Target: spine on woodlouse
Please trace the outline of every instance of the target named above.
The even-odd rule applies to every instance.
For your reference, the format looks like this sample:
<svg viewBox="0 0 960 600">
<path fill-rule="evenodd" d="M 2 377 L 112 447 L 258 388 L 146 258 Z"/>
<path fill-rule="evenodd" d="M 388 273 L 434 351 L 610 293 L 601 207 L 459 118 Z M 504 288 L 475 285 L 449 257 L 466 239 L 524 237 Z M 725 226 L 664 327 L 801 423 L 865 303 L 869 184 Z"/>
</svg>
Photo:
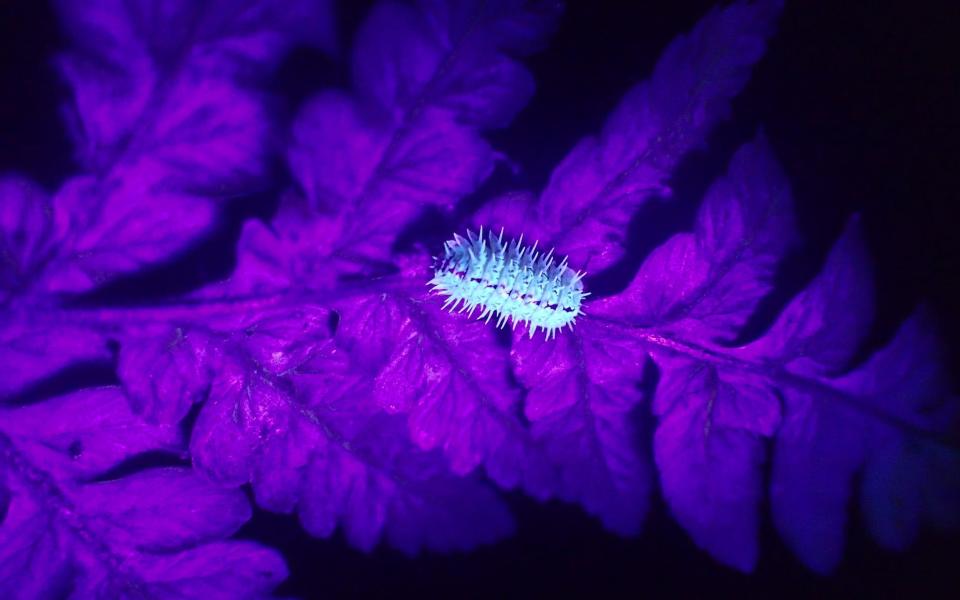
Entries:
<svg viewBox="0 0 960 600">
<path fill-rule="evenodd" d="M 582 315 L 581 305 L 584 298 L 590 294 L 583 292 L 583 273 L 570 270 L 566 258 L 557 264 L 553 257 L 553 249 L 545 254 L 538 253 L 535 243 L 531 248 L 523 247 L 523 237 L 504 243 L 502 229 L 498 236 L 490 232 L 485 236 L 481 227 L 479 236 L 468 230 L 465 238 L 455 233 L 453 240 L 445 242 L 443 255 L 435 258 L 435 274 L 429 283 L 433 290 L 449 297 L 442 306 L 472 315 L 480 308 L 479 318 L 489 322 L 494 314 L 498 316 L 497 327 L 501 327 L 511 320 L 514 328 L 520 323 L 526 323 L 531 338 L 539 328 L 544 330 L 547 339 L 552 338 L 561 327 L 566 326 L 571 329 L 577 316 Z"/>
</svg>

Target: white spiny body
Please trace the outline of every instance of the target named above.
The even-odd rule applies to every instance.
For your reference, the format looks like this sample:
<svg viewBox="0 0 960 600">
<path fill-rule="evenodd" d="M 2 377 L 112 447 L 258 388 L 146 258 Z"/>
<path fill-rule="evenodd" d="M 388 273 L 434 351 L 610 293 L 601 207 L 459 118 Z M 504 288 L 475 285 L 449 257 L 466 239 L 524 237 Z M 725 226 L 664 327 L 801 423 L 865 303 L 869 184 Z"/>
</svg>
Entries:
<svg viewBox="0 0 960 600">
<path fill-rule="evenodd" d="M 481 227 L 479 236 L 468 230 L 466 238 L 456 234 L 453 240 L 445 242 L 443 256 L 436 260 L 434 278 L 429 282 L 433 289 L 449 297 L 443 305 L 453 311 L 460 305 L 460 312 L 469 311 L 470 317 L 479 307 L 481 311 L 479 318 L 489 322 L 494 314 L 498 315 L 497 326 L 501 327 L 511 319 L 514 329 L 518 323 L 527 323 L 530 337 L 539 329 L 544 329 L 547 339 L 554 337 L 557 330 L 565 325 L 571 329 L 575 318 L 582 313 L 581 302 L 589 294 L 583 292 L 582 278 L 584 273 L 575 272 L 568 267 L 566 259 L 557 264 L 552 257 L 553 250 L 543 256 L 536 251 L 536 242 L 531 249 L 522 246 L 522 238 L 503 244 L 503 232 L 498 236 L 490 232 L 486 238 Z"/>
</svg>

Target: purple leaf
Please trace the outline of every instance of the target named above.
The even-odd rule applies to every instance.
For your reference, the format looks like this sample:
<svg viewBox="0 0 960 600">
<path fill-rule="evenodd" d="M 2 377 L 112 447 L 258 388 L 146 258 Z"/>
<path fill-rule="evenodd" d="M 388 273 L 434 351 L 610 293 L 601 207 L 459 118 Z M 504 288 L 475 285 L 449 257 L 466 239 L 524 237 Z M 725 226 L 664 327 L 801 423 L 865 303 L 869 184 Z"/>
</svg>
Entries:
<svg viewBox="0 0 960 600">
<path fill-rule="evenodd" d="M 483 463 L 489 476 L 503 487 L 511 488 L 519 485 L 530 494 L 546 496 L 552 487 L 552 469 L 542 455 L 542 450 L 516 416 L 518 395 L 508 379 L 508 356 L 497 351 L 492 328 L 481 322 L 452 316 L 443 311 L 438 299 L 383 295 L 367 298 L 344 309 L 339 333 L 348 349 L 372 370 L 374 399 L 388 412 L 408 414 L 411 438 L 423 450 L 442 448 L 454 472 L 464 475 Z M 366 341 L 374 330 L 378 338 L 372 344 Z"/>
<path fill-rule="evenodd" d="M 4 480 L 0 478 L 0 523 L 2 523 L 8 511 L 11 499 L 10 492 Z"/>
<path fill-rule="evenodd" d="M 294 126 L 294 144 L 290 151 L 290 163 L 311 204 L 319 209 L 338 213 L 338 219 L 312 240 L 319 250 L 349 262 L 388 258 L 390 246 L 400 227 L 411 219 L 422 206 L 428 204 L 448 205 L 475 189 L 492 171 L 493 152 L 477 133 L 456 123 L 448 112 L 430 112 L 419 115 L 415 123 L 402 127 L 342 94 L 329 92 L 315 98 L 303 109 Z"/>
<path fill-rule="evenodd" d="M 108 362 L 111 356 L 104 336 L 95 330 L 70 324 L 59 324 L 54 328 L 42 325 L 33 325 L 18 313 L 0 315 L 0 362 L 3 366 L 4 374 L 0 381 L 0 399 L 21 391 L 75 363 Z"/>
<path fill-rule="evenodd" d="M 637 207 L 657 195 L 668 194 L 667 179 L 682 155 L 702 144 L 713 125 L 728 114 L 730 99 L 744 87 L 753 65 L 760 59 L 782 3 L 778 0 L 766 0 L 750 4 L 741 1 L 721 10 L 717 8 L 702 19 L 690 33 L 675 40 L 661 57 L 650 80 L 631 89 L 606 123 L 600 135 L 583 139 L 556 169 L 538 204 L 540 222 L 545 230 L 545 247 L 556 247 L 561 255 L 570 255 L 570 263 L 594 272 L 610 265 L 622 255 L 624 228 Z"/>
<path fill-rule="evenodd" d="M 190 445 L 195 465 L 219 481 L 235 484 L 251 481 L 258 504 L 280 512 L 297 511 L 307 531 L 326 538 L 341 524 L 351 544 L 368 551 L 382 538 L 404 551 L 463 549 L 494 541 L 511 531 L 511 517 L 490 490 L 474 478 L 461 478 L 449 473 L 440 455 L 422 452 L 405 439 L 403 418 L 383 415 L 369 400 L 371 391 L 345 353 L 332 345 L 327 332 L 314 331 L 303 337 L 302 331 L 281 324 L 279 316 L 247 329 L 255 335 L 268 336 L 274 350 L 264 353 L 264 341 L 245 336 L 241 347 L 229 345 L 226 351 L 235 361 L 222 367 L 196 425 Z M 279 354 L 296 357 L 271 374 L 269 361 Z M 303 323 L 303 313 L 293 313 L 288 324 Z M 302 389 L 309 402 L 301 402 L 293 385 Z M 315 340 L 308 350 L 302 343 L 311 339 Z"/>
<path fill-rule="evenodd" d="M 245 347 L 251 358 L 266 372 L 275 375 L 283 375 L 297 371 L 300 367 L 318 353 L 327 348 L 331 333 L 330 326 L 331 311 L 318 307 L 305 305 L 293 310 L 264 311 L 261 317 L 246 327 L 243 332 Z"/>
<path fill-rule="evenodd" d="M 874 537 L 881 545 L 894 550 L 905 550 L 916 538 L 922 527 L 928 525 L 938 529 L 956 532 L 960 527 L 957 511 L 960 497 L 960 451 L 943 443 L 900 438 L 896 440 L 884 440 L 884 446 L 873 451 L 865 470 L 861 498 L 866 525 Z"/>
<path fill-rule="evenodd" d="M 411 555 L 423 548 L 435 551 L 467 550 L 479 544 L 491 543 L 512 532 L 512 519 L 491 489 L 475 478 L 461 478 L 448 472 L 442 458 L 436 454 L 419 452 L 404 442 L 404 419 L 382 415 L 369 420 L 349 444 L 330 440 L 316 448 L 317 455 L 306 476 L 306 488 L 312 495 L 302 504 L 301 519 L 308 532 L 325 537 L 331 534 L 337 521 L 343 521 L 347 539 L 355 546 L 369 551 L 382 535 L 394 546 Z"/>
<path fill-rule="evenodd" d="M 960 427 L 960 413 L 956 399 L 949 394 L 949 375 L 943 368 L 942 352 L 930 326 L 929 317 L 919 314 L 906 322 L 891 342 L 861 367 L 840 379 L 837 387 L 855 395 L 882 418 L 869 421 L 866 467 L 861 499 L 868 527 L 879 542 L 892 549 L 903 549 L 914 540 L 921 524 L 957 528 L 956 507 L 960 499 L 960 480 L 957 476 L 960 456 L 956 440 Z"/>
<path fill-rule="evenodd" d="M 320 257 L 327 257 L 342 270 L 355 270 L 357 264 L 388 259 L 392 240 L 425 204 L 447 207 L 477 188 L 493 169 L 495 153 L 479 135 L 481 129 L 505 125 L 530 97 L 533 86 L 528 73 L 506 53 L 525 54 L 539 47 L 552 29 L 559 13 L 558 3 L 487 2 L 455 2 L 446 0 L 420 3 L 416 8 L 391 2 L 377 4 L 358 34 L 352 62 L 358 94 L 353 98 L 337 93 L 322 93 L 305 106 L 293 127 L 293 144 L 287 154 L 292 170 L 312 207 L 337 216 L 313 241 Z"/>
<path fill-rule="evenodd" d="M 853 492 L 853 477 L 863 461 L 863 435 L 859 416 L 847 407 L 817 398 L 815 394 L 792 390 L 785 394 L 783 422 L 775 441 L 770 497 L 774 523 L 788 545 L 803 563 L 820 574 L 832 571 L 842 560 L 848 509 Z"/>
<path fill-rule="evenodd" d="M 424 204 L 447 206 L 475 189 L 492 169 L 493 154 L 476 129 L 505 124 L 533 91 L 527 74 L 502 52 L 529 52 L 539 45 L 557 15 L 556 6 L 530 7 L 519 3 L 475 4 L 436 2 L 414 8 L 386 3 L 376 7 L 358 37 L 354 58 L 358 98 L 326 92 L 307 104 L 294 126 L 294 142 L 287 157 L 314 214 L 288 200 L 269 231 L 257 225 L 249 226 L 241 242 L 238 268 L 230 287 L 235 290 L 258 291 L 290 287 L 308 281 L 330 285 L 334 274 L 389 260 L 393 238 Z M 353 363 L 369 365 L 350 377 L 368 373 L 373 380 L 372 397 L 390 412 L 406 412 L 413 443 L 424 450 L 443 448 L 455 473 L 464 474 L 483 463 L 493 479 L 508 487 L 523 485 L 541 495 L 547 494 L 550 469 L 531 458 L 531 440 L 512 411 L 516 398 L 507 382 L 506 358 L 492 351 L 492 333 L 478 324 L 470 329 L 476 335 L 464 336 L 444 318 L 437 322 L 436 306 L 421 306 L 421 288 L 412 296 L 363 295 L 342 307 L 338 341 L 355 357 Z M 220 454 L 246 456 L 253 451 L 252 441 L 221 449 Z M 224 466 L 226 476 L 238 480 L 248 475 L 239 469 L 244 460 L 236 460 L 237 468 Z M 262 387 L 268 415 L 275 406 L 275 393 Z M 208 417 L 211 427 L 228 413 L 224 412 Z M 376 526 L 362 539 L 376 539 Z M 327 365 L 314 370 L 329 374 Z M 337 522 L 327 509 L 329 523 Z M 221 443 L 214 435 L 208 443 Z"/>
<path fill-rule="evenodd" d="M 793 209 L 786 179 L 770 153 L 763 136 L 736 152 L 726 176 L 711 187 L 697 217 L 694 233 L 677 233 L 649 256 L 626 291 L 618 296 L 595 303 L 591 312 L 630 320 L 640 326 L 654 326 L 663 331 L 693 339 L 732 338 L 750 315 L 757 302 L 771 289 L 774 270 L 794 237 Z"/>
<path fill-rule="evenodd" d="M 210 544 L 248 566 L 256 576 L 248 579 L 248 588 L 237 597 L 258 597 L 275 587 L 287 574 L 280 557 L 253 544 L 225 542 L 250 516 L 250 507 L 241 491 L 219 487 L 183 468 L 148 469 L 114 479 L 113 468 L 148 451 L 175 451 L 181 449 L 179 429 L 173 426 L 151 426 L 136 419 L 117 387 L 82 391 L 20 407 L 3 408 L 0 420 L 0 554 L 0 589 L 14 592 L 13 598 L 49 597 L 70 593 L 82 597 L 126 597 L 132 594 L 152 596 L 174 593 L 162 580 L 170 565 L 185 562 L 178 575 L 177 597 L 204 597 L 200 582 L 233 587 L 238 575 L 221 569 L 210 559 L 203 564 L 190 558 L 206 551 Z"/>
<path fill-rule="evenodd" d="M 328 289 L 335 284 L 337 273 L 327 261 L 318 257 L 333 254 L 337 238 L 334 232 L 336 221 L 316 213 L 307 207 L 302 198 L 288 193 L 283 198 L 278 212 L 270 225 L 254 220 L 245 223 L 238 244 L 237 266 L 229 280 L 209 287 L 201 293 L 207 296 L 216 297 L 227 295 L 261 295 L 303 286 L 309 288 Z M 371 238 L 376 239 L 375 232 L 370 232 Z"/>
<path fill-rule="evenodd" d="M 117 372 L 136 412 L 155 422 L 174 423 L 182 419 L 193 404 L 205 400 L 216 374 L 231 365 L 236 357 L 224 355 L 224 348 L 231 346 L 231 339 L 243 338 L 243 350 L 264 371 L 277 375 L 283 375 L 295 369 L 308 359 L 317 347 L 329 334 L 330 311 L 308 306 L 274 311 L 264 307 L 251 315 L 237 315 L 218 322 L 211 320 L 202 325 L 192 324 L 185 318 L 183 325 L 144 327 L 122 342 Z"/>
<path fill-rule="evenodd" d="M 0 300 L 7 304 L 16 296 L 34 302 L 39 294 L 54 292 L 82 292 L 101 284 L 115 276 L 164 259 L 178 251 L 208 229 L 213 219 L 213 208 L 208 200 L 154 189 L 152 179 L 113 179 L 108 183 L 98 182 L 94 177 L 75 177 L 67 182 L 51 201 L 34 185 L 19 178 L 4 178 L 0 184 L 0 197 L 3 205 L 0 224 L 0 242 L 1 258 Z"/>
<path fill-rule="evenodd" d="M 556 340 L 531 339 L 524 334 L 515 336 L 511 354 L 518 378 L 529 389 L 525 404 L 525 414 L 533 425 L 532 432 L 535 439 L 545 446 L 549 457 L 560 469 L 560 496 L 569 501 L 582 503 L 586 509 L 600 518 L 608 528 L 622 534 L 637 534 L 648 507 L 650 486 L 648 460 L 641 452 L 635 407 L 640 399 L 640 392 L 635 383 L 640 377 L 646 356 L 634 340 L 611 327 L 586 321 L 574 333 L 562 335 Z"/>
<path fill-rule="evenodd" d="M 89 389 L 22 407 L 0 409 L 4 422 L 0 430 L 11 439 L 25 459 L 40 465 L 59 478 L 88 478 L 103 472 L 124 459 L 145 451 L 158 449 L 177 450 L 182 443 L 178 429 L 173 426 L 150 426 L 140 421 L 133 415 L 125 398 L 118 388 L 108 387 Z"/>
<path fill-rule="evenodd" d="M 666 500 L 676 518 L 699 545 L 720 561 L 743 570 L 751 570 L 756 563 L 758 551 L 759 506 L 763 495 L 762 468 L 765 458 L 763 438 L 774 434 L 780 419 L 778 400 L 761 378 L 723 374 L 708 366 L 670 357 L 658 357 L 662 373 L 654 409 L 660 420 L 654 439 L 654 451 Z"/>
<path fill-rule="evenodd" d="M 59 292 L 81 292 L 97 286 L 118 274 L 134 271 L 150 263 L 158 262 L 183 249 L 191 241 L 209 229 L 214 217 L 212 204 L 196 197 L 152 192 L 143 188 L 140 180 L 120 180 L 109 186 L 99 184 L 91 178 L 83 177 L 68 182 L 54 200 L 54 208 L 61 245 L 58 257 L 50 262 L 44 275 L 47 289 Z"/>
<path fill-rule="evenodd" d="M 272 3 L 229 0 L 204 3 L 106 0 L 83 3 L 58 2 L 57 6 L 73 46 L 57 60 L 59 67 L 74 93 L 74 103 L 65 111 L 73 129 L 78 157 L 90 174 L 72 179 L 55 195 L 52 212 L 41 208 L 45 201 L 27 188 L 4 214 L 4 273 L 2 282 L 4 301 L 14 288 L 19 295 L 43 292 L 84 292 L 120 275 L 171 257 L 210 229 L 214 219 L 213 198 L 245 194 L 264 176 L 268 120 L 249 84 L 266 72 L 310 23 L 329 22 L 326 3 L 292 2 L 281 8 Z M 8 238 L 15 227 L 23 228 L 28 217 L 33 228 L 30 238 Z M 4 184 L 4 196 L 11 194 L 11 184 Z"/>
<path fill-rule="evenodd" d="M 536 199 L 532 194 L 524 192 L 514 192 L 505 194 L 486 203 L 475 213 L 472 219 L 472 227 L 477 228 L 483 226 L 496 231 L 502 228 L 505 238 L 516 239 L 521 235 L 528 239 L 544 239 L 536 213 Z"/>
<path fill-rule="evenodd" d="M 0 582 L 5 590 L 16 590 L 20 598 L 40 598 L 61 595 L 73 587 L 73 567 L 62 557 L 63 548 L 68 542 L 60 531 L 50 527 L 49 518 L 34 498 L 21 492 L 18 488 L 11 486 L 11 499 L 0 525 Z M 0 464 L 0 474 L 5 474 L 2 468 L 6 465 Z"/>
<path fill-rule="evenodd" d="M 159 168 L 167 174 L 183 178 L 181 184 L 218 183 L 239 173 L 258 174 L 264 119 L 255 97 L 237 86 L 233 80 L 263 72 L 276 63 L 293 40 L 303 35 L 305 26 L 328 23 L 328 2 L 286 2 L 282 7 L 267 1 L 218 0 L 210 3 L 104 0 L 86 3 L 58 2 L 58 9 L 75 49 L 59 58 L 59 67 L 75 92 L 75 105 L 71 114 L 82 161 L 95 170 L 114 164 L 139 165 L 138 174 Z"/>
<path fill-rule="evenodd" d="M 14 296 L 21 295 L 32 285 L 36 273 L 44 268 L 44 264 L 55 251 L 55 247 L 51 204 L 45 193 L 31 181 L 15 176 L 0 176 L 0 306 L 4 306 Z"/>
<path fill-rule="evenodd" d="M 358 34 L 353 63 L 355 80 L 361 94 L 374 100 L 398 122 L 414 119 L 417 113 L 434 108 L 451 113 L 459 122 L 478 127 L 504 127 L 533 94 L 533 83 L 526 70 L 508 56 L 527 54 L 539 48 L 554 26 L 562 8 L 559 2 L 548 1 L 526 2 L 518 0 L 479 1 L 424 0 L 415 8 L 392 2 L 383 2 L 377 5 Z"/>
<path fill-rule="evenodd" d="M 951 407 L 944 393 L 951 381 L 943 363 L 943 351 L 935 334 L 934 322 L 926 310 L 921 309 L 903 324 L 886 347 L 875 353 L 868 362 L 838 380 L 838 387 L 848 392 L 869 398 L 874 408 L 891 417 L 898 418 L 917 426 L 929 426 L 933 415 L 939 411 L 943 420 L 933 420 L 937 431 L 949 432 L 959 424 L 955 419 L 956 415 L 949 411 Z"/>
<path fill-rule="evenodd" d="M 283 435 L 288 427 L 287 421 L 295 417 L 294 409 L 290 407 L 291 399 L 272 385 L 270 380 L 253 373 L 248 377 L 242 364 L 228 364 L 218 375 L 196 424 L 191 440 L 191 452 L 195 464 L 214 479 L 230 485 L 240 485 L 251 480 L 255 466 L 254 458 L 261 445 L 272 435 Z"/>
<path fill-rule="evenodd" d="M 185 416 L 192 404 L 203 400 L 212 379 L 212 356 L 216 350 L 209 336 L 202 331 L 186 331 L 181 327 L 172 328 L 162 327 L 144 332 L 122 343 L 117 366 L 118 375 L 134 411 L 154 421 L 164 423 L 175 423 Z"/>
<path fill-rule="evenodd" d="M 794 389 L 784 391 L 784 419 L 775 441 L 770 495 L 774 521 L 785 540 L 802 561 L 817 572 L 827 573 L 841 561 L 846 525 L 846 514 L 853 491 L 853 476 L 863 461 L 864 427 L 855 411 L 812 390 Z M 857 219 L 852 219 L 831 252 L 823 270 L 809 286 L 791 302 L 765 336 L 746 348 L 744 354 L 779 363 L 796 373 L 828 374 L 844 367 L 867 332 L 873 316 L 870 271 Z"/>
<path fill-rule="evenodd" d="M 229 536 L 250 518 L 250 507 L 243 495 L 232 489 L 216 487 L 187 469 L 155 469 L 120 479 L 86 486 L 76 500 L 76 506 L 79 511 L 91 514 L 88 524 L 100 530 L 114 545 L 150 552 L 162 552 L 195 545 L 205 540 Z M 157 521 L 163 519 L 163 527 L 157 527 Z"/>
<path fill-rule="evenodd" d="M 135 593 L 155 597 L 202 598 L 258 598 L 266 594 L 286 577 L 286 568 L 278 554 L 252 543 L 217 541 L 233 531 L 248 517 L 249 507 L 240 491 L 218 489 L 184 469 L 151 470 L 115 482 L 97 483 L 67 488 L 52 487 L 51 482 L 37 482 L 36 472 L 7 474 L 16 481 L 10 511 L 0 525 L 0 587 L 16 592 L 13 598 L 53 597 L 68 592 L 84 597 L 125 597 Z M 160 504 L 147 508 L 134 504 L 131 511 L 123 512 L 123 501 L 136 502 L 138 498 L 123 498 L 119 504 L 112 492 L 126 493 L 149 484 L 153 490 L 185 490 L 194 495 L 176 499 L 186 509 L 178 512 Z M 219 499 L 226 504 L 203 504 L 189 509 L 191 499 Z M 148 535 L 147 544 L 131 538 L 126 526 Z M 142 490 L 139 500 L 150 499 L 149 490 Z M 231 513 L 229 506 L 245 507 Z M 148 546 L 158 542 L 158 553 Z M 230 568 L 244 567 L 241 573 Z"/>
<path fill-rule="evenodd" d="M 213 542 L 175 554 L 167 554 L 152 556 L 138 565 L 150 591 L 160 597 L 207 599 L 261 598 L 270 596 L 270 591 L 286 578 L 287 570 L 282 558 L 274 551 L 250 542 L 237 541 L 233 542 Z"/>
<path fill-rule="evenodd" d="M 915 536 L 921 523 L 957 527 L 954 510 L 960 500 L 960 484 L 952 474 L 960 461 L 960 455 L 948 440 L 957 430 L 956 404 L 949 401 L 946 378 L 934 343 L 921 319 L 916 317 L 903 326 L 893 342 L 865 364 L 837 380 L 823 380 L 789 377 L 785 388 L 786 416 L 776 441 L 771 496 L 774 519 L 779 531 L 804 563 L 821 573 L 834 570 L 842 559 L 843 535 L 856 472 L 864 470 L 861 500 L 871 533 L 883 544 L 896 549 L 904 549 Z M 825 272 L 784 312 L 784 318 L 757 345 L 764 353 L 775 347 L 782 347 L 788 360 L 794 348 L 808 347 L 809 358 L 789 361 L 788 368 L 794 373 L 827 373 L 841 369 L 855 347 L 838 335 L 850 332 L 864 303 L 827 301 L 823 291 L 836 284 L 835 275 L 847 272 L 850 259 L 857 256 L 855 229 L 849 229 L 829 258 Z M 830 306 L 830 311 L 803 319 L 798 307 L 812 305 L 818 308 Z M 839 328 L 834 324 L 844 322 L 844 313 L 850 321 Z"/>
<path fill-rule="evenodd" d="M 848 223 L 842 235 L 833 248 L 822 271 L 812 283 L 788 305 L 771 329 L 762 339 L 750 345 L 747 352 L 752 356 L 781 363 L 798 372 L 827 373 L 843 368 L 853 355 L 860 341 L 866 335 L 873 320 L 872 273 L 858 218 L 852 218 Z"/>
</svg>

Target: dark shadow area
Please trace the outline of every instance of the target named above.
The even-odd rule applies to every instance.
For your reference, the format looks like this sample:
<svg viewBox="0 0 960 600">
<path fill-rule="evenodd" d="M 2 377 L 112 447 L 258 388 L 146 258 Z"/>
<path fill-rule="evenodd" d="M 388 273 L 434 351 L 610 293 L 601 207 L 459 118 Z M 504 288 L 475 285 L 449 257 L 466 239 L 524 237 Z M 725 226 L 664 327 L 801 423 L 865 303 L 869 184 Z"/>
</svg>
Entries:
<svg viewBox="0 0 960 600">
<path fill-rule="evenodd" d="M 56 189 L 73 171 L 73 146 L 60 115 L 60 104 L 68 97 L 69 89 L 60 79 L 53 65 L 53 58 L 63 43 L 55 15 L 47 2 L 0 2 L 0 173 L 20 172 L 33 178 L 49 191 Z"/>
<path fill-rule="evenodd" d="M 56 372 L 5 398 L 3 404 L 14 406 L 24 406 L 36 403 L 57 396 L 85 388 L 119 384 L 113 363 L 100 361 L 77 362 Z"/>
<path fill-rule="evenodd" d="M 150 469 L 168 467 L 189 467 L 191 463 L 188 459 L 180 455 L 161 451 L 151 451 L 135 455 L 123 461 L 90 481 L 95 482 L 101 482 L 121 479 Z M 77 457 L 82 451 L 82 447 L 77 452 Z"/>
</svg>

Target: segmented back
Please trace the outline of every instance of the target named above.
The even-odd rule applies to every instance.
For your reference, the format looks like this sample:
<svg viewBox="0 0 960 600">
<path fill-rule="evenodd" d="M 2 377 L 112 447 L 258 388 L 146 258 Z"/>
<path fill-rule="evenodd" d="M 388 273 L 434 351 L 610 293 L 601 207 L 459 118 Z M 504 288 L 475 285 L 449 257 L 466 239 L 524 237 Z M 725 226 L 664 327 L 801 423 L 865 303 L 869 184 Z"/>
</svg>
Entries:
<svg viewBox="0 0 960 600">
<path fill-rule="evenodd" d="M 449 297 L 443 305 L 454 310 L 461 304 L 460 312 L 469 311 L 470 317 L 479 307 L 481 311 L 479 318 L 489 322 L 494 313 L 498 316 L 497 327 L 502 327 L 508 320 L 512 320 L 514 329 L 518 323 L 527 323 L 530 337 L 540 328 L 544 329 L 547 339 L 554 337 L 557 330 L 565 325 L 571 329 L 575 318 L 582 313 L 581 302 L 589 294 L 583 292 L 582 280 L 584 273 L 575 272 L 568 267 L 566 257 L 561 263 L 555 263 L 552 250 L 544 255 L 538 253 L 535 242 L 532 248 L 523 247 L 523 238 L 503 244 L 503 232 L 498 236 L 491 232 L 485 238 L 482 227 L 479 236 L 468 230 L 466 239 L 456 233 L 453 240 L 445 242 L 443 256 L 436 259 L 435 274 L 430 283 L 433 289 Z"/>
</svg>

